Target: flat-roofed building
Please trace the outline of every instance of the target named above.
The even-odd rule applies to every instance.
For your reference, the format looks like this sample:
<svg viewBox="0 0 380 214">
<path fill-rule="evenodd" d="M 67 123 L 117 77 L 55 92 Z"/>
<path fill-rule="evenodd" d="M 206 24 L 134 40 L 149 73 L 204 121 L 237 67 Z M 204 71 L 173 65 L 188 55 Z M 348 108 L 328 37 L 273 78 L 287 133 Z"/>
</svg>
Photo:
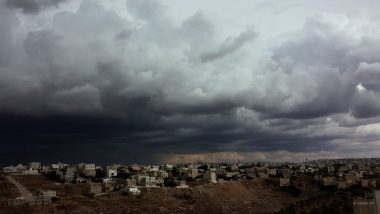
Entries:
<svg viewBox="0 0 380 214">
<path fill-rule="evenodd" d="M 96 170 L 96 165 L 94 163 L 90 163 L 88 164 L 84 164 L 84 170 Z"/>
<path fill-rule="evenodd" d="M 286 187 L 290 185 L 290 178 L 279 178 L 279 186 L 282 187 Z"/>
<path fill-rule="evenodd" d="M 347 187 L 346 183 L 343 181 L 337 181 L 336 184 L 338 189 L 346 189 Z"/>
<path fill-rule="evenodd" d="M 39 173 L 39 171 L 37 170 L 31 169 L 27 169 L 29 170 L 23 170 L 23 174 L 26 175 L 38 175 Z"/>
<path fill-rule="evenodd" d="M 335 184 L 335 178 L 333 177 L 323 177 L 322 180 L 323 185 L 326 186 L 334 186 Z"/>
<path fill-rule="evenodd" d="M 26 201 L 21 199 L 8 199 L 8 206 L 20 206 L 26 203 Z"/>
<path fill-rule="evenodd" d="M 50 205 L 51 203 L 51 198 L 36 198 L 34 199 L 30 201 L 29 200 L 29 205 L 33 206 L 34 205 Z"/>
<path fill-rule="evenodd" d="M 89 186 L 89 193 L 92 194 L 97 194 L 102 193 L 102 185 L 99 183 L 90 183 Z"/>
<path fill-rule="evenodd" d="M 259 172 L 258 175 L 259 178 L 264 179 L 268 179 L 269 178 L 268 174 L 263 172 Z"/>
<path fill-rule="evenodd" d="M 89 177 L 95 177 L 96 175 L 96 165 L 92 163 L 88 164 L 84 164 L 83 166 L 83 170 L 82 172 L 84 176 Z"/>
<path fill-rule="evenodd" d="M 374 190 L 373 193 L 374 193 L 376 208 L 376 214 L 380 214 L 380 190 Z"/>
<path fill-rule="evenodd" d="M 353 202 L 354 214 L 380 214 L 380 190 L 375 190 L 372 192 L 368 192 L 362 197 L 355 197 L 353 200 Z"/>
<path fill-rule="evenodd" d="M 56 191 L 50 190 L 40 190 L 40 193 L 42 197 L 49 198 L 56 197 Z"/>
<path fill-rule="evenodd" d="M 141 179 L 141 186 L 150 187 L 155 187 L 156 185 L 156 179 L 155 177 L 145 176 Z"/>
<path fill-rule="evenodd" d="M 165 171 L 161 170 L 159 172 L 159 176 L 163 178 L 168 178 L 169 177 L 169 173 Z"/>
<path fill-rule="evenodd" d="M 107 165 L 106 170 L 107 177 L 117 177 L 117 166 L 108 166 Z"/>
<path fill-rule="evenodd" d="M 356 197 L 358 198 L 354 198 L 353 202 L 354 214 L 377 214 L 376 209 L 375 201 L 374 198 L 370 197 Z"/>
<path fill-rule="evenodd" d="M 208 181 L 212 183 L 217 183 L 217 177 L 215 172 L 207 172 L 203 174 L 203 179 Z"/>
<path fill-rule="evenodd" d="M 29 169 L 36 170 L 42 169 L 41 168 L 41 162 L 32 162 L 30 163 L 29 164 Z"/>
</svg>

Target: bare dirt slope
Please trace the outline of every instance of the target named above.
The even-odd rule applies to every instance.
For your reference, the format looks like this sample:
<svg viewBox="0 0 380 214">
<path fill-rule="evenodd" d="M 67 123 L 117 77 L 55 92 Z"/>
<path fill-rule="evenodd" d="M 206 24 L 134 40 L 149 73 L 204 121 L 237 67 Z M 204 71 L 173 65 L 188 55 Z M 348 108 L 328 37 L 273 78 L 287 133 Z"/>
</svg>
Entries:
<svg viewBox="0 0 380 214">
<path fill-rule="evenodd" d="M 83 195 L 84 185 L 63 184 L 59 185 L 44 178 L 39 176 L 19 176 L 14 178 L 32 192 L 39 189 L 49 189 L 56 190 L 59 200 L 48 206 L 10 208 L 3 205 L 0 209 L 0 213 L 89 213 L 87 214 L 97 213 L 197 213 L 272 213 L 288 206 L 296 200 L 287 194 L 273 190 L 260 180 L 242 182 L 238 181 L 215 184 L 204 184 L 187 189 L 165 188 L 158 188 L 145 191 L 140 197 L 136 198 L 123 196 L 116 192 L 97 198 L 90 198 Z"/>
</svg>

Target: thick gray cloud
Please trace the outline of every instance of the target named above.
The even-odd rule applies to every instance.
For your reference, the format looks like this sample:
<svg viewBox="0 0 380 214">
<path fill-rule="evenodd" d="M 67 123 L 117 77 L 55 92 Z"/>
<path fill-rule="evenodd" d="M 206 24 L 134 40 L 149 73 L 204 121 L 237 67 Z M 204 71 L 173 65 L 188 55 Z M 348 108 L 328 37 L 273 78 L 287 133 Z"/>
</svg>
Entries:
<svg viewBox="0 0 380 214">
<path fill-rule="evenodd" d="M 198 11 L 184 20 L 174 22 L 167 14 L 169 6 L 153 0 L 131 0 L 126 3 L 128 16 L 124 16 L 91 0 L 83 0 L 77 10 L 61 9 L 44 22 L 34 19 L 29 20 L 4 5 L 0 9 L 0 115 L 8 124 L 0 124 L 3 130 L 1 143 L 12 152 L 27 145 L 38 151 L 42 148 L 47 151 L 57 145 L 66 152 L 78 145 L 77 159 L 86 154 L 85 148 L 89 145 L 94 147 L 97 155 L 105 152 L 101 160 L 123 160 L 126 154 L 132 154 L 129 161 L 141 154 L 141 158 L 157 159 L 169 154 L 171 159 L 176 154 L 214 153 L 233 152 L 226 154 L 260 152 L 255 155 L 285 154 L 287 161 L 293 152 L 297 160 L 303 155 L 334 151 L 332 156 L 363 154 L 378 147 L 379 134 L 376 124 L 380 121 L 379 54 L 379 32 L 375 23 L 335 14 L 323 14 L 309 17 L 302 28 L 279 37 L 263 47 L 258 28 L 242 28 L 240 33 L 226 37 L 205 12 Z M 55 1 L 35 1 L 39 9 L 56 5 Z"/>
<path fill-rule="evenodd" d="M 216 50 L 214 50 L 201 54 L 201 58 L 203 62 L 212 61 L 225 56 L 238 50 L 239 49 L 247 42 L 254 39 L 257 35 L 252 29 L 248 29 L 248 30 L 240 34 L 238 37 L 234 38 L 230 38 L 226 39 Z"/>
<path fill-rule="evenodd" d="M 57 6 L 61 3 L 68 0 L 5 0 L 5 5 L 11 8 L 20 9 L 22 9 L 23 12 L 29 14 L 36 14 L 40 12 L 40 10 L 49 7 Z"/>
</svg>

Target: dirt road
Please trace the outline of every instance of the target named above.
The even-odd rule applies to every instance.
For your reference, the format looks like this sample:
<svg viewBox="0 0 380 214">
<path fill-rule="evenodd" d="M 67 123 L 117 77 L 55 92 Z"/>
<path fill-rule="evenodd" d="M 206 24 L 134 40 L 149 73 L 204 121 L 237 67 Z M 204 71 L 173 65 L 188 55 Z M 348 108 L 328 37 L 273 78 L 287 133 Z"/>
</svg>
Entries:
<svg viewBox="0 0 380 214">
<path fill-rule="evenodd" d="M 7 176 L 7 179 L 14 184 L 22 195 L 23 198 L 28 201 L 32 200 L 34 198 L 32 193 L 28 190 L 12 177 L 11 176 Z"/>
</svg>

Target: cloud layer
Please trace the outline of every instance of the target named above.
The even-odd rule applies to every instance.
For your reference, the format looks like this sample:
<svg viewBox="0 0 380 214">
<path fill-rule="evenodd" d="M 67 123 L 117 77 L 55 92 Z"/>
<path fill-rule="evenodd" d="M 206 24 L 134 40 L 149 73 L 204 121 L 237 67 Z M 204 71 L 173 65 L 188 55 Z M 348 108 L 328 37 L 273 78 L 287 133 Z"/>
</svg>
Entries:
<svg viewBox="0 0 380 214">
<path fill-rule="evenodd" d="M 308 17 L 301 28 L 287 33 L 275 39 L 263 48 L 259 31 L 254 27 L 243 28 L 240 33 L 226 37 L 204 12 L 198 11 L 178 24 L 167 15 L 170 7 L 158 1 L 144 0 L 128 0 L 126 4 L 128 19 L 118 13 L 90 0 L 83 0 L 77 10 L 67 10 L 64 1 L 30 1 L 5 0 L 0 7 L 0 113 L 2 118 L 0 142 L 8 149 L 0 153 L 4 160 L 16 154 L 31 159 L 43 154 L 24 151 L 48 151 L 54 155 L 45 158 L 51 160 L 75 148 L 77 159 L 88 157 L 101 161 L 148 160 L 167 159 L 172 161 L 173 154 L 233 154 L 241 152 L 245 154 L 266 154 L 267 159 L 278 160 L 282 158 L 269 158 L 271 154 L 289 160 L 292 153 L 297 160 L 304 155 L 333 151 L 332 157 L 341 157 L 347 155 L 366 154 L 379 149 L 380 81 L 380 32 L 377 27 L 379 23 L 339 13 L 322 13 Z M 50 7 L 61 5 L 60 10 L 47 18 L 40 18 Z M 95 155 L 89 154 L 88 147 L 92 147 Z"/>
<path fill-rule="evenodd" d="M 57 6 L 61 3 L 68 0 L 6 0 L 5 3 L 6 6 L 12 8 L 17 9 L 21 9 L 24 13 L 31 14 L 36 14 L 40 12 L 40 10 L 49 7 Z"/>
</svg>

